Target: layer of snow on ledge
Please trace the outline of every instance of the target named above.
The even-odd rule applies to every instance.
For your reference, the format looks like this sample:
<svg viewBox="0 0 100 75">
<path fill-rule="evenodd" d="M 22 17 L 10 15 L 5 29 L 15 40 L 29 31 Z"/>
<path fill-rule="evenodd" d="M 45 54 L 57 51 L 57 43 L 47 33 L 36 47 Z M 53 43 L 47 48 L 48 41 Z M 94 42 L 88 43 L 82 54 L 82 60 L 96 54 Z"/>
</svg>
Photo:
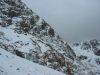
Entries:
<svg viewBox="0 0 100 75">
<path fill-rule="evenodd" d="M 17 55 L 14 55 L 0 48 L 0 75 L 64 75 L 64 74 L 59 72 L 46 67 L 39 65 L 27 60 L 21 58 L 16 56 Z"/>
</svg>

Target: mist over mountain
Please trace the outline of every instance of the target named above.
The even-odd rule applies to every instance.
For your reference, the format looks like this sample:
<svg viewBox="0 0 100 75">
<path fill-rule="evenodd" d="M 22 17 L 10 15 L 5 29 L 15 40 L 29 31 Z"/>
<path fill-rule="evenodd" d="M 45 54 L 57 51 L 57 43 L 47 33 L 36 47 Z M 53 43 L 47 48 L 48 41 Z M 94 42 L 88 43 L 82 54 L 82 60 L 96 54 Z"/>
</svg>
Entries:
<svg viewBox="0 0 100 75">
<path fill-rule="evenodd" d="M 99 36 L 100 38 L 99 32 L 100 34 L 100 1 L 98 0 L 85 0 L 83 1 L 79 0 L 75 1 L 71 0 L 62 0 L 64 1 L 60 0 L 59 1 L 57 0 L 42 0 L 44 1 L 37 0 L 33 0 L 27 1 L 29 0 L 23 0 L 28 6 L 29 7 L 43 18 L 60 34 L 58 35 L 61 35 L 63 39 L 65 39 L 67 41 L 72 42 L 76 42 L 84 40 L 95 39 L 100 39 Z"/>
</svg>

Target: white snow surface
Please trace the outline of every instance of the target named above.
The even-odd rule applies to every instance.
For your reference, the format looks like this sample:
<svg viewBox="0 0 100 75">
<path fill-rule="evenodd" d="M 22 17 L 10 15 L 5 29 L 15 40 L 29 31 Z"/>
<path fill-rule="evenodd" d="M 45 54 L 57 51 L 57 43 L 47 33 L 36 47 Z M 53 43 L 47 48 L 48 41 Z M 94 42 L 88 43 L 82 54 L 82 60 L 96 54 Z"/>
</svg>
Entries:
<svg viewBox="0 0 100 75">
<path fill-rule="evenodd" d="M 0 41 L 4 41 L 5 44 L 12 44 L 18 47 L 15 47 L 22 52 L 29 53 L 30 51 L 31 50 L 35 48 L 37 46 L 34 47 L 32 40 L 33 38 L 35 42 L 36 41 L 39 43 L 37 44 L 41 47 L 41 51 L 44 52 L 48 50 L 49 50 L 49 48 L 45 46 L 46 45 L 41 42 L 37 41 L 38 39 L 38 38 L 29 34 L 26 35 L 22 34 L 15 33 L 13 29 L 14 29 L 14 26 L 10 26 L 5 28 L 4 27 L 0 27 L 0 32 L 3 32 L 4 34 L 4 36 L 4 37 L 3 37 L 2 37 L 4 40 L 0 39 Z M 4 38 L 5 36 L 9 41 L 6 41 L 5 43 L 5 39 Z M 20 44 L 18 43 L 16 42 L 20 42 Z"/>
<path fill-rule="evenodd" d="M 10 43 L 10 44 L 14 44 L 14 43 L 19 41 L 22 42 L 23 46 L 20 45 L 21 45 L 16 43 L 16 46 L 17 46 L 18 50 L 21 50 L 21 52 L 27 52 L 28 53 L 30 49 L 33 49 L 32 42 L 30 38 L 32 38 L 32 36 L 31 35 L 26 36 L 27 35 L 15 33 L 13 29 L 14 27 L 13 26 L 7 27 L 7 28 L 0 27 L 0 31 L 4 33 L 4 37 L 7 38 L 9 40 L 8 42 L 6 42 L 6 44 Z M 24 45 L 28 43 L 30 43 L 28 45 Z M 9 41 L 11 41 L 9 42 Z M 5 41 L 4 41 L 5 42 Z"/>
<path fill-rule="evenodd" d="M 84 60 L 81 60 L 82 64 L 87 68 L 91 70 L 91 71 L 98 72 L 100 73 L 100 65 L 96 63 L 96 59 L 100 59 L 100 56 L 95 55 L 93 51 L 91 49 L 87 50 L 82 49 L 81 46 L 82 45 L 75 47 L 77 46 L 74 46 L 72 47 L 77 56 L 82 56 L 80 55 L 85 56 L 88 58 Z M 98 73 L 97 75 L 99 75 Z"/>
<path fill-rule="evenodd" d="M 51 69 L 44 66 L 42 66 L 27 60 L 19 57 L 8 52 L 0 48 L 0 75 L 66 75 L 62 73 Z"/>
</svg>

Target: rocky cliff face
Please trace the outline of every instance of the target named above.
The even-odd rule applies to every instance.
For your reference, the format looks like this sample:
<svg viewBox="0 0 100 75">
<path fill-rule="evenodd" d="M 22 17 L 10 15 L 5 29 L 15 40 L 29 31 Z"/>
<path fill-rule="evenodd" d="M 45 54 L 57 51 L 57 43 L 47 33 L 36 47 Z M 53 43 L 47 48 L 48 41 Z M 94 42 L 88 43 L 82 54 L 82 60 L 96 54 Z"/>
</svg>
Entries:
<svg viewBox="0 0 100 75">
<path fill-rule="evenodd" d="M 69 65 L 72 72 L 70 72 L 74 75 L 92 75 L 93 73 L 94 72 L 89 69 L 85 69 L 87 68 L 78 60 L 76 60 L 76 55 L 71 47 L 59 36 L 49 24 L 42 19 L 35 13 L 30 9 L 20 0 L 0 0 L 0 48 L 1 48 L 18 56 L 42 65 L 44 65 L 57 70 L 60 71 L 65 72 L 63 73 L 68 73 L 68 71 Z"/>
</svg>

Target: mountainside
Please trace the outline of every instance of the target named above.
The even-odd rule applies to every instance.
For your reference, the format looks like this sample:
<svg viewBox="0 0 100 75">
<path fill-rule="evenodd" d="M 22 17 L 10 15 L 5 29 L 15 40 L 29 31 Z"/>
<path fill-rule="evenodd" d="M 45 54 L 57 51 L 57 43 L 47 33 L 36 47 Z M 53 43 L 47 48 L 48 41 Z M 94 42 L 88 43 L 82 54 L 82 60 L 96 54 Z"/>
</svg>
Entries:
<svg viewBox="0 0 100 75">
<path fill-rule="evenodd" d="M 69 47 L 59 36 L 49 24 L 42 19 L 36 14 L 31 10 L 23 3 L 19 0 L 0 0 L 0 34 L 0 48 L 1 48 L 23 58 L 27 59 L 36 63 L 47 66 L 51 68 L 65 72 L 67 70 L 65 66 L 67 61 L 68 63 L 70 58 L 71 61 L 73 61 L 76 55 L 75 54 L 71 48 L 67 49 L 67 47 Z"/>
<path fill-rule="evenodd" d="M 65 74 L 58 72 L 43 66 L 41 66 L 30 61 L 28 61 L 24 59 L 18 57 L 0 48 L 0 75 L 65 75 Z"/>
<path fill-rule="evenodd" d="M 84 65 L 96 73 L 95 75 L 98 74 L 96 75 L 100 75 L 100 40 L 93 39 L 95 40 L 86 41 L 79 43 L 74 43 L 72 46 L 73 49 L 76 54 L 76 58 L 77 60 L 82 62 L 83 64 Z"/>
<path fill-rule="evenodd" d="M 33 62 L 33 66 L 35 62 L 41 65 L 48 66 L 48 67 L 56 70 L 67 74 L 70 73 L 72 74 L 70 75 L 97 75 L 94 70 L 89 69 L 89 67 L 84 66 L 82 62 L 79 59 L 78 61 L 76 56 L 77 56 L 71 47 L 59 36 L 49 24 L 42 19 L 35 13 L 30 9 L 20 0 L 0 0 L 0 51 L 10 56 L 17 55 L 16 57 L 14 57 L 16 62 L 13 64 L 16 64 L 18 58 L 19 63 L 24 61 L 24 59 L 28 59 L 25 62 L 27 61 L 26 65 L 27 64 L 28 66 L 28 60 L 29 60 Z M 10 63 L 13 63 L 13 59 L 6 58 L 5 61 L 11 60 Z M 3 63 L 0 63 L 1 67 L 5 69 L 6 67 L 1 64 Z M 2 56 L 0 58 L 1 62 L 4 62 L 4 60 L 1 60 Z M 9 64 L 9 62 L 7 63 L 5 63 L 5 65 Z M 21 60 L 22 57 L 23 58 L 22 61 Z M 11 75 L 11 71 L 9 75 Z M 46 74 L 44 75 L 48 75 L 50 74 Z M 21 66 L 24 67 L 25 65 Z M 22 70 L 21 74 L 23 72 Z M 19 74 L 18 71 L 17 73 Z M 1 74 L 4 75 L 6 74 Z M 33 69 L 35 69 L 34 67 Z M 31 73 L 30 75 L 32 75 Z M 8 53 L 9 52 L 11 53 Z"/>
</svg>

